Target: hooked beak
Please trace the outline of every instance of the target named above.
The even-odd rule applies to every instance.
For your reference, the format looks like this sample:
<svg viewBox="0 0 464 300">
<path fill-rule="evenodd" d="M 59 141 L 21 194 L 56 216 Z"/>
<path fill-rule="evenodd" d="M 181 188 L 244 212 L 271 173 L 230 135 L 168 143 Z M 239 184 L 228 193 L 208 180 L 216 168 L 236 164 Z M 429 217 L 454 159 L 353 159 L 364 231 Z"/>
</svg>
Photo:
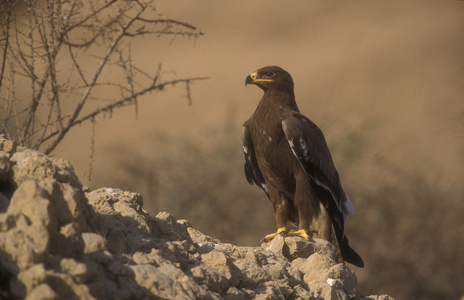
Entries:
<svg viewBox="0 0 464 300">
<path fill-rule="evenodd" d="M 254 72 L 247 76 L 245 80 L 245 86 L 247 86 L 247 84 L 256 84 L 260 82 L 269 82 L 273 80 L 269 79 L 263 79 L 257 78 L 257 72 Z"/>
</svg>

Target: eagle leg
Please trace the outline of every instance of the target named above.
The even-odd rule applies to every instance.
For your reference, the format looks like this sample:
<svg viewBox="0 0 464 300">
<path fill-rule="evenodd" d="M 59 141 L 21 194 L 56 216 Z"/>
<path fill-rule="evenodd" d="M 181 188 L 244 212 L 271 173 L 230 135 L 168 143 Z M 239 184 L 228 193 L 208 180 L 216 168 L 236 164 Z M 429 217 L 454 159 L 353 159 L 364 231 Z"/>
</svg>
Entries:
<svg viewBox="0 0 464 300">
<path fill-rule="evenodd" d="M 282 228 L 278 228 L 277 232 L 270 234 L 266 235 L 261 241 L 261 243 L 264 242 L 268 242 L 278 235 L 281 234 L 279 235 L 287 236 L 289 229 L 285 227 L 280 227 Z"/>
</svg>

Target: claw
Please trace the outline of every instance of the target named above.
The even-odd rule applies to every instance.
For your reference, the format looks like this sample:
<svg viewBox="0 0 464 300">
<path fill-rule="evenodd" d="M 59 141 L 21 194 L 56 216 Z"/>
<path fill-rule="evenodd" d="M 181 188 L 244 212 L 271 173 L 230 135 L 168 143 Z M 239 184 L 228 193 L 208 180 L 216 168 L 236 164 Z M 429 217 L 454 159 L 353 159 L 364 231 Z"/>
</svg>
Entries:
<svg viewBox="0 0 464 300">
<path fill-rule="evenodd" d="M 285 227 L 282 227 L 278 229 L 277 232 L 270 234 L 266 235 L 261 241 L 261 243 L 266 242 L 268 242 L 278 235 L 280 234 L 280 235 L 284 236 L 284 237 L 288 235 L 289 231 L 290 230 Z"/>
<path fill-rule="evenodd" d="M 306 231 L 307 230 L 301 229 L 299 230 L 290 230 L 290 233 L 289 231 L 288 236 L 299 236 L 308 240 L 309 240 L 310 237 L 309 236 Z"/>
<path fill-rule="evenodd" d="M 313 236 L 317 236 L 317 232 L 314 231 L 308 232 L 312 235 L 310 236 L 307 231 L 303 229 L 298 229 L 300 230 L 290 230 L 287 234 L 287 236 L 298 236 L 303 238 L 307 240 L 310 240 Z"/>
</svg>

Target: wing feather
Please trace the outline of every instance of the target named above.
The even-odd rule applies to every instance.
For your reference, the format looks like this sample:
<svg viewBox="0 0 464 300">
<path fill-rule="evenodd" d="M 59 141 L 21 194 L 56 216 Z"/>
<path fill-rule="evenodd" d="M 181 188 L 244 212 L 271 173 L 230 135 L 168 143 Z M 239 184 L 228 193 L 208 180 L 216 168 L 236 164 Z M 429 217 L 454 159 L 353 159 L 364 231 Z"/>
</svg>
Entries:
<svg viewBox="0 0 464 300">
<path fill-rule="evenodd" d="M 242 143 L 245 160 L 244 169 L 247 180 L 250 184 L 255 184 L 264 190 L 264 191 L 269 199 L 268 190 L 263 176 L 259 168 L 255 154 L 254 145 L 246 123 L 243 127 L 242 138 Z"/>
<path fill-rule="evenodd" d="M 287 118 L 282 121 L 282 127 L 289 144 L 293 152 L 308 175 L 318 186 L 329 192 L 332 197 L 328 197 L 328 201 L 324 205 L 331 216 L 333 223 L 338 225 L 339 233 L 343 233 L 344 224 L 343 219 L 343 207 L 346 200 L 340 181 L 338 173 L 335 167 L 328 147 L 325 139 L 320 129 L 310 120 L 300 113 L 294 112 L 291 117 Z"/>
</svg>

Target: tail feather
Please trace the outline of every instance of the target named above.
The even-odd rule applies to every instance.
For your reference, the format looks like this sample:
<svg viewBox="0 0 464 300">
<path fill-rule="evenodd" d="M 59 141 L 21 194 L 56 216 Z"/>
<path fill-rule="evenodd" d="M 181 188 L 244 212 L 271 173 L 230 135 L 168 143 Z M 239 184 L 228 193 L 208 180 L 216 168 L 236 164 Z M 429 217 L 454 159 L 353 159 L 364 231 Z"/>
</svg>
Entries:
<svg viewBox="0 0 464 300">
<path fill-rule="evenodd" d="M 364 267 L 364 262 L 360 255 L 353 249 L 349 246 L 349 244 L 348 240 L 345 235 L 342 245 L 340 245 L 340 249 L 342 254 L 343 260 L 356 266 L 362 268 Z"/>
</svg>

